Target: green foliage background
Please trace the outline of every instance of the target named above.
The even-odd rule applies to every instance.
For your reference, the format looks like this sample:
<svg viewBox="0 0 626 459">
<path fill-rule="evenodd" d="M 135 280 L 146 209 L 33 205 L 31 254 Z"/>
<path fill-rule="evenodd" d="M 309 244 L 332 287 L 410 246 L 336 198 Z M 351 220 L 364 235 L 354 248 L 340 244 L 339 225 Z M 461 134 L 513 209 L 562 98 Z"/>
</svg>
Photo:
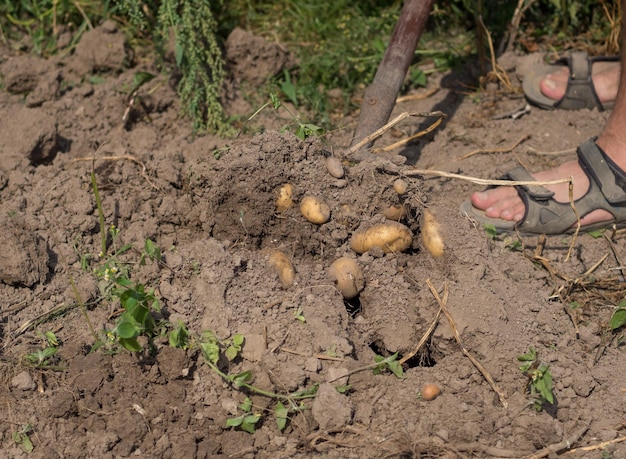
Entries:
<svg viewBox="0 0 626 459">
<path fill-rule="evenodd" d="M 108 18 L 115 19 L 121 25 L 133 45 L 151 44 L 162 58 L 170 40 L 174 39 L 176 67 L 168 69 L 180 75 L 178 90 L 183 111 L 192 121 L 196 129 L 224 132 L 229 129 L 219 100 L 225 74 L 222 52 L 223 42 L 234 27 L 239 26 L 287 46 L 300 60 L 285 78 L 294 84 L 297 98 L 309 109 L 322 115 L 337 109 L 345 111 L 355 107 L 349 101 L 353 93 L 372 80 L 402 6 L 402 0 L 228 0 L 0 0 L 0 40 L 6 42 L 24 35 L 30 36 L 30 51 L 43 56 L 71 50 L 85 31 Z M 615 28 L 616 2 L 609 0 L 525 0 L 524 4 L 532 3 L 526 12 L 519 32 L 525 43 L 556 49 L 584 46 L 597 48 L 599 52 L 614 51 L 607 43 L 616 41 Z M 475 53 L 480 31 L 477 18 L 481 15 L 496 44 L 504 39 L 518 0 L 437 0 L 415 59 L 433 59 L 436 68 L 447 67 L 462 58 Z M 57 49 L 57 39 L 63 27 L 74 32 L 72 41 L 66 50 Z M 326 92 L 334 88 L 343 96 L 341 103 L 330 106 Z M 424 83 L 424 75 L 412 71 L 412 84 Z"/>
</svg>

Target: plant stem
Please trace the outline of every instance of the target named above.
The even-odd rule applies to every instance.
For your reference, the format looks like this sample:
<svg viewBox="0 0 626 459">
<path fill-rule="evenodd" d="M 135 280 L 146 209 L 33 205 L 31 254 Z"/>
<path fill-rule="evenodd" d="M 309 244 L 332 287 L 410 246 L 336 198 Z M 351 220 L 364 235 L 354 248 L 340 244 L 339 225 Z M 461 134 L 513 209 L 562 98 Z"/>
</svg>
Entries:
<svg viewBox="0 0 626 459">
<path fill-rule="evenodd" d="M 105 221 L 102 204 L 99 193 L 95 173 L 92 168 L 91 175 L 91 180 L 95 198 L 99 216 L 99 220 L 101 237 L 101 256 L 104 257 L 107 251 L 107 245 L 106 241 L 107 237 L 105 226 Z"/>
</svg>

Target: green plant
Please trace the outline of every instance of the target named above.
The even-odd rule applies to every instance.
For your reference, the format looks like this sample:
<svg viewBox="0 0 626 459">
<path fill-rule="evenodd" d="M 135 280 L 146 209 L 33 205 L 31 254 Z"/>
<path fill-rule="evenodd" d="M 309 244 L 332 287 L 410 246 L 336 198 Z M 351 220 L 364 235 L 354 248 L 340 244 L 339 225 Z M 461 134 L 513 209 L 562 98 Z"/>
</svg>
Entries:
<svg viewBox="0 0 626 459">
<path fill-rule="evenodd" d="M 618 304 L 611 317 L 609 323 L 609 327 L 612 331 L 616 331 L 625 326 L 626 324 L 626 300 L 623 300 Z"/>
<path fill-rule="evenodd" d="M 58 370 L 62 369 L 59 365 L 59 360 L 56 355 L 58 351 L 59 341 L 55 334 L 50 331 L 43 333 L 36 331 L 35 334 L 42 342 L 42 348 L 34 352 L 28 354 L 24 356 L 24 363 L 36 369 L 49 369 Z"/>
<path fill-rule="evenodd" d="M 237 427 L 249 433 L 254 433 L 256 424 L 261 418 L 261 413 L 252 413 L 252 400 L 247 396 L 239 406 L 239 408 L 243 413 L 239 416 L 227 419 L 226 423 L 226 427 Z"/>
<path fill-rule="evenodd" d="M 32 442 L 30 438 L 30 434 L 32 433 L 32 425 L 29 423 L 24 425 L 17 431 L 13 433 L 13 440 L 16 444 L 20 445 L 25 452 L 29 453 L 33 451 L 34 447 Z"/>
<path fill-rule="evenodd" d="M 395 376 L 401 379 L 404 377 L 402 367 L 398 360 L 397 362 L 398 352 L 388 357 L 384 357 L 380 355 L 376 355 L 375 358 L 376 365 L 373 370 L 373 374 L 381 374 L 383 371 L 388 370 L 392 372 Z"/>
<path fill-rule="evenodd" d="M 552 390 L 552 377 L 549 366 L 539 361 L 537 352 L 534 348 L 530 348 L 528 352 L 522 355 L 517 357 L 518 361 L 523 362 L 519 369 L 528 379 L 527 381 L 526 390 L 529 391 L 534 403 L 534 407 L 537 411 L 541 411 L 545 403 L 554 404 L 554 396 Z"/>
</svg>

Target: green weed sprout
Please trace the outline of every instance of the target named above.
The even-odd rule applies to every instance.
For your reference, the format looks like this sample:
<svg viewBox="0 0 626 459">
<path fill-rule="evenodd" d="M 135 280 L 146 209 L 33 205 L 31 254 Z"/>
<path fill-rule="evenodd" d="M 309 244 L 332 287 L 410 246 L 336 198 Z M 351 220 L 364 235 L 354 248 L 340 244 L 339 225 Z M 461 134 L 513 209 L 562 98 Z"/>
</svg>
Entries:
<svg viewBox="0 0 626 459">
<path fill-rule="evenodd" d="M 36 351 L 25 355 L 23 360 L 25 364 L 33 368 L 44 370 L 46 369 L 59 370 L 63 369 L 58 365 L 59 360 L 56 355 L 58 351 L 59 341 L 55 334 L 51 330 L 44 333 L 37 331 L 35 333 L 42 341 L 42 349 Z"/>
<path fill-rule="evenodd" d="M 240 416 L 233 418 L 227 419 L 226 427 L 238 427 L 242 430 L 249 433 L 255 433 L 255 424 L 259 421 L 261 417 L 261 413 L 254 413 L 251 411 L 252 407 L 252 402 L 250 398 L 246 397 L 244 401 L 238 407 L 244 412 Z"/>
<path fill-rule="evenodd" d="M 17 431 L 13 433 L 13 440 L 16 444 L 21 445 L 22 449 L 27 453 L 32 452 L 34 448 L 33 444 L 30 438 L 30 434 L 32 433 L 32 425 L 29 423 L 24 425 Z"/>
<path fill-rule="evenodd" d="M 376 355 L 375 358 L 376 365 L 373 369 L 374 374 L 380 374 L 384 371 L 387 370 L 391 371 L 394 375 L 400 379 L 404 378 L 402 367 L 397 359 L 398 357 L 398 353 L 396 353 L 386 358 L 380 355 Z"/>
<path fill-rule="evenodd" d="M 549 366 L 539 361 L 537 351 L 531 347 L 527 353 L 517 357 L 518 361 L 523 362 L 519 368 L 523 375 L 527 376 L 528 379 L 526 389 L 534 400 L 534 407 L 537 411 L 541 411 L 544 403 L 553 404 L 554 400 L 552 389 L 552 376 L 549 370 Z"/>
</svg>

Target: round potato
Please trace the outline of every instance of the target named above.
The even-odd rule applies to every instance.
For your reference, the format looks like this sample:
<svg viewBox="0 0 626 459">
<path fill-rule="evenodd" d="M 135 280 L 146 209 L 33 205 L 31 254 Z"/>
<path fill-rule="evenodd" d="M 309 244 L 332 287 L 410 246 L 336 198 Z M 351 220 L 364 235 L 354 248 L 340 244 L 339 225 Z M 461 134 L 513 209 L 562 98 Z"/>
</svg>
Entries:
<svg viewBox="0 0 626 459">
<path fill-rule="evenodd" d="M 341 162 L 338 158 L 330 156 L 326 160 L 326 166 L 327 170 L 331 176 L 339 179 L 344 177 L 345 172 L 343 166 Z"/>
<path fill-rule="evenodd" d="M 385 223 L 375 225 L 363 231 L 359 231 L 353 234 L 350 245 L 353 250 L 358 253 L 364 253 L 375 247 L 380 247 L 385 253 L 396 252 L 401 252 L 409 248 L 412 242 L 412 234 L 409 228 L 399 222 L 389 221 Z"/>
<path fill-rule="evenodd" d="M 271 251 L 269 258 L 269 262 L 271 266 L 275 269 L 278 275 L 280 281 L 283 287 L 287 288 L 293 285 L 295 276 L 295 270 L 292 264 L 287 255 L 282 252 L 278 250 Z"/>
<path fill-rule="evenodd" d="M 276 208 L 277 212 L 281 213 L 285 211 L 290 208 L 293 204 L 292 198 L 293 194 L 293 187 L 289 182 L 281 186 L 278 192 L 278 196 L 276 200 Z"/>
<path fill-rule="evenodd" d="M 407 193 L 408 189 L 408 185 L 406 181 L 402 179 L 396 179 L 393 183 L 393 187 L 395 192 L 399 195 L 403 195 Z"/>
<path fill-rule="evenodd" d="M 329 273 L 335 282 L 336 287 L 345 299 L 351 299 L 357 296 L 365 288 L 365 282 L 363 273 L 357 262 L 353 259 L 346 257 L 342 257 L 333 262 L 329 269 Z"/>
<path fill-rule="evenodd" d="M 330 217 L 330 207 L 325 202 L 318 198 L 311 196 L 305 196 L 300 203 L 300 209 L 302 214 L 309 222 L 320 225 L 329 221 Z"/>
<path fill-rule="evenodd" d="M 422 242 L 431 255 L 436 258 L 443 256 L 444 252 L 444 242 L 439 231 L 439 224 L 436 219 L 434 214 L 428 209 L 424 209 L 421 227 Z"/>
</svg>

